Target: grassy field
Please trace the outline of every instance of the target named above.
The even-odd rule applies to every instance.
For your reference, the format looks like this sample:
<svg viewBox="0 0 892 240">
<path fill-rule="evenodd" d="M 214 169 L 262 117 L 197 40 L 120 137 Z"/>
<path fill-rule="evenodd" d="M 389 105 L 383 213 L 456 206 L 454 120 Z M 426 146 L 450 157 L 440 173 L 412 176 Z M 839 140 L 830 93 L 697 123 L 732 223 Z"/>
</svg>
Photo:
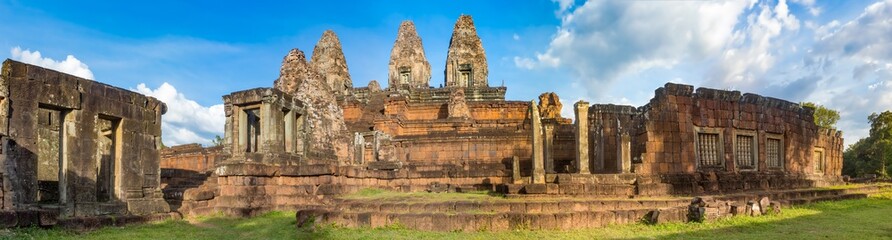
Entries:
<svg viewBox="0 0 892 240">
<path fill-rule="evenodd" d="M 156 223 L 123 227 L 110 227 L 83 233 L 78 233 L 55 229 L 35 229 L 0 230 L 0 239 L 125 239 L 129 240 L 144 239 L 463 239 L 655 239 L 807 239 L 892 239 L 892 190 L 866 199 L 816 203 L 785 209 L 781 214 L 758 217 L 736 217 L 708 223 L 696 224 L 673 223 L 653 226 L 645 225 L 621 225 L 595 229 L 567 231 L 518 231 L 496 232 L 421 232 L 394 227 L 370 229 L 349 229 L 326 226 L 315 231 L 297 230 L 294 226 L 295 221 L 293 212 L 275 212 L 249 219 L 234 219 L 218 216 L 208 216 L 185 220 L 174 220 Z M 387 193 L 367 192 L 354 197 L 379 197 Z"/>
</svg>

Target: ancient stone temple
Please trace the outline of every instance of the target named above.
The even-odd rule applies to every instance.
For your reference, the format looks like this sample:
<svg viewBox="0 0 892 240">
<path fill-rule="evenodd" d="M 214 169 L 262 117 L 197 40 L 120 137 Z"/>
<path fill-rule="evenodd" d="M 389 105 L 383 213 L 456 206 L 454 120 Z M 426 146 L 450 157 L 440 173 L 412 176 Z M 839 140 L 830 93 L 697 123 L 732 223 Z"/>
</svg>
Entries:
<svg viewBox="0 0 892 240">
<path fill-rule="evenodd" d="M 489 86 L 486 54 L 471 17 L 463 15 L 457 20 L 449 46 L 443 87 L 429 83 L 431 70 L 413 22 L 402 22 L 391 53 L 387 88 L 372 79 L 366 87 L 351 87 L 346 61 L 334 32 L 323 33 L 310 63 L 297 48 L 287 54 L 272 88 L 261 88 L 235 92 L 224 97 L 227 120 L 222 150 L 199 150 L 182 147 L 167 156 L 197 163 L 164 165 L 194 167 L 200 172 L 208 159 L 215 158 L 211 174 L 197 178 L 170 175 L 169 182 L 185 181 L 192 185 L 169 184 L 170 202 L 183 214 L 222 212 L 243 217 L 272 210 L 298 210 L 298 217 L 320 216 L 324 221 L 379 224 L 397 220 L 431 222 L 431 215 L 422 220 L 399 211 L 375 216 L 364 203 L 342 203 L 337 197 L 369 187 L 409 192 L 422 191 L 431 192 L 485 190 L 516 197 L 525 195 L 590 197 L 598 200 L 649 196 L 702 195 L 807 188 L 841 183 L 842 139 L 838 130 L 818 128 L 813 121 L 813 110 L 776 98 L 669 83 L 655 91 L 655 96 L 647 105 L 639 107 L 579 102 L 572 104 L 575 121 L 560 114 L 564 107 L 556 93 L 544 93 L 532 101 L 505 100 L 506 88 Z M 599 209 L 581 213 L 592 219 L 620 219 L 612 222 L 637 221 L 647 211 L 609 212 Z M 511 218 L 500 214 L 459 216 L 477 219 L 492 218 L 491 223 Z M 681 207 L 689 201 L 664 202 L 652 205 Z M 521 213 L 525 221 L 538 215 L 537 209 Z M 587 206 L 614 206 L 601 202 L 581 202 Z M 671 216 L 684 216 L 675 207 Z M 436 228 L 430 223 L 419 228 Z"/>
<path fill-rule="evenodd" d="M 388 74 L 388 86 L 392 89 L 400 89 L 427 88 L 431 77 L 431 68 L 425 56 L 422 41 L 418 35 L 413 22 L 407 20 L 401 23 L 397 34 L 397 38 L 392 48 Z"/>
<path fill-rule="evenodd" d="M 445 74 L 447 87 L 488 87 L 488 69 L 486 57 L 482 42 L 478 36 L 474 24 L 473 20 L 470 15 L 461 15 L 455 25 L 451 39 L 447 56 Z"/>
<path fill-rule="evenodd" d="M 323 34 L 313 51 L 311 63 L 324 77 L 326 83 L 332 91 L 339 95 L 347 94 L 347 91 L 353 87 L 346 61 L 342 51 L 340 42 L 336 34 L 330 30 L 326 30 Z"/>
<path fill-rule="evenodd" d="M 83 217 L 145 215 L 169 212 L 169 207 L 162 197 L 159 164 L 160 158 L 161 116 L 166 112 L 166 105 L 156 99 L 126 90 L 47 69 L 6 59 L 0 75 L 0 181 L 0 226 L 54 225 L 61 219 L 74 220 L 69 222 L 84 222 Z"/>
</svg>

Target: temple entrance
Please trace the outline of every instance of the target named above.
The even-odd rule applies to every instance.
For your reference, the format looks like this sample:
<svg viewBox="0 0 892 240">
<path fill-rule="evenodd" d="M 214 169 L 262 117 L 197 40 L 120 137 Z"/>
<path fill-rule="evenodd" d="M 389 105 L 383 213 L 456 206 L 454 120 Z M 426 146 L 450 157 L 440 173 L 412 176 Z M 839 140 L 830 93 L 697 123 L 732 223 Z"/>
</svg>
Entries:
<svg viewBox="0 0 892 240">
<path fill-rule="evenodd" d="M 42 106 L 38 108 L 38 138 L 37 145 L 38 149 L 37 172 L 37 194 L 36 199 L 38 203 L 45 204 L 56 204 L 60 202 L 62 198 L 60 178 L 62 179 L 61 175 L 62 157 L 62 144 L 61 133 L 63 128 L 62 121 L 63 113 L 62 111 Z"/>
<path fill-rule="evenodd" d="M 97 120 L 96 126 L 97 132 L 97 161 L 96 165 L 97 169 L 96 184 L 96 198 L 98 202 L 105 202 L 113 200 L 115 196 L 115 182 L 116 168 L 119 163 L 120 155 L 121 157 L 120 146 L 121 132 L 119 131 L 120 119 L 110 117 L 100 116 Z"/>
</svg>

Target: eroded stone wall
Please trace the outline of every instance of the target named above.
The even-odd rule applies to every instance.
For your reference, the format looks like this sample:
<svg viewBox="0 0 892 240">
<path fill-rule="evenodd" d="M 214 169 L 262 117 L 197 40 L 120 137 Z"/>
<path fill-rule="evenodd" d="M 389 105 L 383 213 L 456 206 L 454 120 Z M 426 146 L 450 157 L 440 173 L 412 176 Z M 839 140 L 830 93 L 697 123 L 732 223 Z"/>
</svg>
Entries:
<svg viewBox="0 0 892 240">
<path fill-rule="evenodd" d="M 36 210 L 60 217 L 78 217 L 102 215 L 142 215 L 169 211 L 168 205 L 163 200 L 160 187 L 159 153 L 161 132 L 161 116 L 166 110 L 165 104 L 153 98 L 122 89 L 47 69 L 6 59 L 3 64 L 0 82 L 0 135 L 2 139 L 2 152 L 0 156 L 0 174 L 3 178 L 2 211 L 27 211 Z"/>
</svg>

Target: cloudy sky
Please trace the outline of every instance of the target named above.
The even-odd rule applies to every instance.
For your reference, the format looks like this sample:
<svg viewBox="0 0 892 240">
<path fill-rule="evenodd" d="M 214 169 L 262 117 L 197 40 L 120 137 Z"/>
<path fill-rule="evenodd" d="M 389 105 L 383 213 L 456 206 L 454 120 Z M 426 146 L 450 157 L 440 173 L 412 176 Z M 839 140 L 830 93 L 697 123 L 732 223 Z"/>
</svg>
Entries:
<svg viewBox="0 0 892 240">
<path fill-rule="evenodd" d="M 375 79 L 386 85 L 388 57 L 400 22 L 407 19 L 415 21 L 433 71 L 431 85 L 438 86 L 444 82 L 445 57 L 453 24 L 460 14 L 472 14 L 488 56 L 490 85 L 507 85 L 509 100 L 531 100 L 543 92 L 557 92 L 567 107 L 580 98 L 595 103 L 642 105 L 653 97 L 653 90 L 669 81 L 713 88 L 741 90 L 794 101 L 813 101 L 841 111 L 842 118 L 838 125 L 849 144 L 867 135 L 867 114 L 892 109 L 892 0 L 880 1 L 757 0 L 735 1 L 621 1 L 617 0 L 497 1 L 404 1 L 332 3 L 324 0 L 290 4 L 261 2 L 249 7 L 239 2 L 151 1 L 147 2 L 17 1 L 0 0 L 0 56 L 43 66 L 151 95 L 167 103 L 170 109 L 163 119 L 164 143 L 170 145 L 195 142 L 207 144 L 216 135 L 222 135 L 224 120 L 221 96 L 237 90 L 271 86 L 277 76 L 281 60 L 290 49 L 299 48 L 309 54 L 324 30 L 333 29 L 340 37 L 354 84 L 360 87 Z M 564 117 L 571 117 L 570 108 L 564 108 Z"/>
</svg>

